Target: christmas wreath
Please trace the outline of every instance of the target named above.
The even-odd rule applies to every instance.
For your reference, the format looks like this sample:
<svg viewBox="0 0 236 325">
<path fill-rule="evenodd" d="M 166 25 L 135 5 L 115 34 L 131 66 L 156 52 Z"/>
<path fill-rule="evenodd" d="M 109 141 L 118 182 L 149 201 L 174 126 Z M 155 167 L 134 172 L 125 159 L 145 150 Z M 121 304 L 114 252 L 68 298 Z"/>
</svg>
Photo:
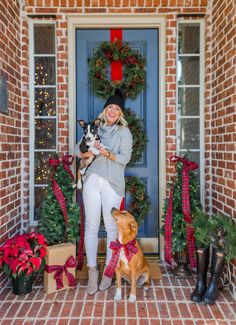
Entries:
<svg viewBox="0 0 236 325">
<path fill-rule="evenodd" d="M 130 193 L 131 197 L 131 201 L 127 208 L 127 212 L 128 210 L 135 218 L 139 225 L 142 224 L 142 223 L 144 219 L 148 214 L 150 210 L 151 205 L 150 200 L 147 194 L 146 193 L 146 189 L 145 185 L 141 182 L 139 178 L 134 176 L 127 176 L 125 177 L 126 181 L 126 192 Z"/>
<path fill-rule="evenodd" d="M 139 118 L 134 112 L 129 109 L 124 109 L 123 112 L 124 112 L 124 116 L 126 120 L 128 123 L 129 128 L 133 137 L 133 147 L 132 156 L 128 166 L 129 167 L 133 166 L 137 161 L 139 161 L 145 148 L 145 146 L 148 140 L 147 137 L 143 124 L 142 119 Z"/>
<path fill-rule="evenodd" d="M 90 73 L 89 74 L 91 86 L 94 92 L 98 97 L 107 98 L 112 94 L 117 87 L 124 91 L 126 97 L 129 97 L 133 99 L 145 88 L 146 79 L 145 72 L 145 66 L 146 62 L 140 53 L 131 49 L 127 43 L 123 43 L 119 40 L 111 43 L 107 42 L 103 42 L 93 54 L 89 62 Z M 110 80 L 108 77 L 108 67 L 112 61 L 119 61 L 122 63 L 123 71 L 123 80 Z"/>
</svg>

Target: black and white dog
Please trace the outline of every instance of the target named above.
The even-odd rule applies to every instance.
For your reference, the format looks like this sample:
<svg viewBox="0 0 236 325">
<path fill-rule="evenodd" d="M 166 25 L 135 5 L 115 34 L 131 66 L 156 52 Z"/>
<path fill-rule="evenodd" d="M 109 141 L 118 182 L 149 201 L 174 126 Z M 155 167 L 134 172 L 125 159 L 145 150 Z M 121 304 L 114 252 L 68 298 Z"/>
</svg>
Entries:
<svg viewBox="0 0 236 325">
<path fill-rule="evenodd" d="M 81 153 L 84 153 L 90 151 L 94 154 L 91 157 L 87 158 L 81 158 L 79 164 L 79 168 L 77 172 L 77 187 L 78 189 L 82 189 L 82 176 L 85 174 L 86 170 L 95 158 L 96 156 L 100 154 L 99 150 L 95 147 L 95 143 L 100 145 L 98 146 L 105 148 L 108 148 L 104 146 L 101 143 L 98 133 L 98 128 L 100 124 L 101 120 L 98 118 L 93 121 L 94 122 L 88 123 L 87 123 L 83 120 L 78 121 L 80 125 L 83 129 L 84 131 L 79 147 Z"/>
</svg>

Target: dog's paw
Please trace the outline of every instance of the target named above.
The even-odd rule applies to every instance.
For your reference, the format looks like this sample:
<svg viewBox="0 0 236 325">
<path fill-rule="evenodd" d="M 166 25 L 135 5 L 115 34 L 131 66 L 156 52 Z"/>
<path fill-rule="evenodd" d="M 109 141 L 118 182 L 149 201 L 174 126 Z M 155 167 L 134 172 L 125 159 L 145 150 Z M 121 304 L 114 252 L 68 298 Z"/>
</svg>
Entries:
<svg viewBox="0 0 236 325">
<path fill-rule="evenodd" d="M 122 299 L 122 295 L 121 288 L 117 288 L 116 291 L 116 293 L 114 299 L 116 301 L 118 301 Z"/>
<path fill-rule="evenodd" d="M 136 296 L 131 294 L 129 297 L 128 301 L 132 303 L 136 302 Z"/>
</svg>

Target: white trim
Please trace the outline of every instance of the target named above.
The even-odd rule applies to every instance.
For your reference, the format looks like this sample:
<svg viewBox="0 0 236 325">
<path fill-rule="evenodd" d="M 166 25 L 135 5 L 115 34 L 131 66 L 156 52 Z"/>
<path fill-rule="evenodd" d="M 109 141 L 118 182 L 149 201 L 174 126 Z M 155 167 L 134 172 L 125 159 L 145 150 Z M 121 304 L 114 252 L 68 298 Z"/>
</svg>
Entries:
<svg viewBox="0 0 236 325">
<path fill-rule="evenodd" d="M 176 142 L 176 146 L 177 152 L 184 152 L 188 149 L 180 149 L 180 128 L 177 122 L 185 118 L 199 118 L 199 132 L 200 136 L 199 149 L 191 149 L 190 152 L 200 152 L 200 197 L 203 208 L 205 207 L 204 193 L 205 185 L 205 171 L 204 148 L 204 135 L 205 137 L 204 130 L 204 61 L 205 63 L 204 50 L 205 43 L 204 36 L 204 20 L 186 20 L 178 19 L 177 30 L 177 44 L 179 44 L 178 39 L 178 25 L 183 24 L 190 25 L 195 24 L 199 25 L 200 30 L 199 39 L 200 50 L 199 54 L 191 55 L 193 54 L 179 54 L 177 45 L 176 52 L 176 62 L 180 56 L 184 57 L 185 56 L 200 56 L 199 69 L 199 85 L 178 85 L 178 71 L 176 73 L 176 83 L 177 87 L 176 96 L 176 133 L 177 137 Z M 195 116 L 187 116 L 181 115 L 178 111 L 178 88 L 199 88 L 199 115 Z M 176 68 L 178 69 L 178 64 Z"/>
<path fill-rule="evenodd" d="M 34 65 L 34 23 L 31 19 L 29 22 L 29 124 L 30 122 L 29 130 L 30 134 L 29 145 L 29 171 L 30 169 L 29 178 L 29 215 L 30 225 L 35 225 L 34 216 L 34 142 L 35 138 L 34 115 L 34 70 L 35 72 Z"/>
<path fill-rule="evenodd" d="M 205 83 L 205 34 L 204 36 L 205 30 L 205 21 L 201 19 L 200 26 L 200 99 L 199 103 L 200 107 L 200 163 L 201 167 L 200 178 L 200 192 L 201 202 L 204 209 L 205 209 L 205 161 L 204 157 L 205 149 L 204 151 L 205 145 L 205 137 L 204 116 L 205 116 L 204 111 L 204 105 Z"/>
<path fill-rule="evenodd" d="M 93 28 L 113 28 L 117 27 L 124 28 L 159 28 L 159 199 L 159 222 L 161 226 L 161 219 L 163 204 L 166 193 L 166 157 L 165 138 L 164 134 L 166 134 L 165 123 L 165 93 L 166 61 L 166 20 L 165 15 L 147 14 L 148 15 L 140 14 L 131 15 L 115 14 L 108 15 L 104 14 L 98 15 L 90 14 L 92 15 L 68 15 L 68 50 L 69 56 L 68 60 L 69 74 L 69 153 L 73 153 L 76 139 L 76 127 L 74 122 L 76 117 L 76 81 L 75 40 L 75 32 L 76 28 L 92 29 Z M 160 239 L 160 252 L 163 258 L 163 238 Z"/>
<path fill-rule="evenodd" d="M 35 73 L 34 61 L 35 57 L 55 57 L 55 79 L 57 82 L 57 63 L 56 40 L 56 23 L 51 21 L 41 20 L 31 20 L 30 18 L 29 23 L 29 124 L 30 122 L 29 130 L 30 134 L 29 145 L 29 172 L 30 170 L 29 179 L 29 215 L 30 225 L 37 225 L 38 221 L 34 220 L 34 191 L 35 187 L 46 187 L 43 184 L 35 184 L 34 179 L 34 167 L 35 163 L 34 159 L 35 155 L 35 152 L 57 152 L 57 149 L 45 149 L 41 150 L 39 149 L 35 149 L 35 119 L 51 119 L 56 120 L 56 148 L 58 148 L 58 114 L 55 116 L 35 116 L 35 112 L 34 103 L 35 105 L 34 96 L 34 90 L 40 88 L 54 88 L 56 95 L 56 104 L 57 102 L 57 85 L 34 85 L 34 71 Z M 54 25 L 55 29 L 55 35 L 54 39 L 55 45 L 55 54 L 39 54 L 41 55 L 34 54 L 34 25 Z M 38 185 L 43 185 L 39 186 Z"/>
</svg>

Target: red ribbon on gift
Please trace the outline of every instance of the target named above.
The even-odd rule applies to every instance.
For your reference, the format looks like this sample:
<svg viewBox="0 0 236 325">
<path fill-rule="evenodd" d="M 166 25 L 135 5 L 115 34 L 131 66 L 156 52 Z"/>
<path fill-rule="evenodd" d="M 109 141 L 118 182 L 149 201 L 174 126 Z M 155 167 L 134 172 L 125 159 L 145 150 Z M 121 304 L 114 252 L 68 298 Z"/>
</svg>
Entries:
<svg viewBox="0 0 236 325">
<path fill-rule="evenodd" d="M 52 175 L 52 189 L 55 196 L 61 208 L 61 210 L 63 214 L 65 224 L 65 228 L 67 228 L 68 222 L 68 218 L 67 214 L 66 203 L 64 195 L 60 187 L 56 181 L 54 176 L 56 171 L 59 164 L 62 164 L 64 168 L 68 173 L 74 181 L 74 176 L 71 171 L 69 167 L 73 164 L 74 157 L 70 155 L 64 155 L 61 160 L 57 158 L 50 158 L 49 161 L 49 165 L 54 167 L 52 168 L 54 168 Z"/>
<path fill-rule="evenodd" d="M 76 285 L 76 281 L 74 276 L 73 275 L 73 274 L 68 271 L 68 268 L 75 268 L 76 266 L 76 262 L 75 258 L 71 255 L 67 260 L 65 264 L 63 265 L 45 265 L 45 270 L 47 273 L 51 273 L 55 272 L 54 278 L 56 281 L 57 290 L 61 289 L 64 287 L 63 280 L 63 274 L 65 271 L 65 274 L 68 280 L 69 286 L 72 287 Z"/>
<path fill-rule="evenodd" d="M 192 223 L 190 213 L 190 207 L 189 184 L 189 170 L 194 170 L 198 168 L 198 164 L 187 159 L 176 156 L 171 156 L 170 159 L 171 162 L 177 162 L 179 161 L 183 163 L 182 174 L 182 211 L 184 215 L 184 219 L 187 225 L 187 244 L 189 256 L 190 264 L 192 268 L 196 267 L 195 247 L 194 230 L 191 224 Z M 170 264 L 172 264 L 172 217 L 173 207 L 172 209 L 173 202 L 174 184 L 173 184 L 168 203 L 168 205 L 165 217 L 165 229 L 164 233 L 165 243 L 165 261 Z"/>
<path fill-rule="evenodd" d="M 136 242 L 136 240 L 135 239 L 125 244 L 121 244 L 118 239 L 115 241 L 113 241 L 111 242 L 109 247 L 113 250 L 113 254 L 111 259 L 104 273 L 107 277 L 112 278 L 119 259 L 120 252 L 123 247 L 124 249 L 125 255 L 129 263 L 135 253 L 136 254 L 138 252 L 138 248 L 135 246 Z"/>
</svg>

